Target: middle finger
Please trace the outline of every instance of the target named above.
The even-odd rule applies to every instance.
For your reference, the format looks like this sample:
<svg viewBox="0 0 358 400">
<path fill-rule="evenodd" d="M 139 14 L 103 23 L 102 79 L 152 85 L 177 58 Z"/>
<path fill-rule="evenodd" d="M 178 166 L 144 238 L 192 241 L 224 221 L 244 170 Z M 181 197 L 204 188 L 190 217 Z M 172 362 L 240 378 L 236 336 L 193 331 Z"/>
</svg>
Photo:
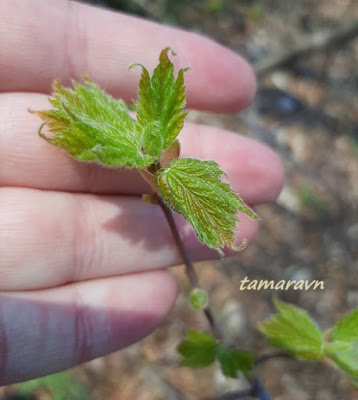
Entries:
<svg viewBox="0 0 358 400">
<path fill-rule="evenodd" d="M 0 94 L 0 186 L 22 186 L 30 188 L 78 192 L 139 195 L 148 191 L 147 185 L 135 170 L 121 169 L 108 169 L 95 164 L 78 162 L 59 149 L 54 148 L 36 134 L 42 122 L 37 116 L 29 113 L 28 108 L 35 110 L 49 109 L 47 96 L 38 94 L 24 93 Z M 248 204 L 264 203 L 273 200 L 281 190 L 283 179 L 282 166 L 277 156 L 267 147 L 257 142 L 223 130 L 187 123 L 180 136 L 182 148 L 181 156 L 216 160 L 231 178 L 232 186 Z"/>
</svg>

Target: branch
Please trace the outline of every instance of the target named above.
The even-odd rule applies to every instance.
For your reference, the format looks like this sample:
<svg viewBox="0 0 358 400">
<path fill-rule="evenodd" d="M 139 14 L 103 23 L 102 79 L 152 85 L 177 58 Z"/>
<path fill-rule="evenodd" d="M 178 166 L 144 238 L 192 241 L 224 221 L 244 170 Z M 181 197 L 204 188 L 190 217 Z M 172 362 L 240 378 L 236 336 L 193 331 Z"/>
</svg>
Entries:
<svg viewBox="0 0 358 400">
<path fill-rule="evenodd" d="M 332 32 L 321 32 L 314 34 L 295 48 L 294 48 L 289 52 L 269 57 L 256 65 L 254 69 L 257 75 L 260 77 L 278 68 L 283 67 L 298 61 L 300 59 L 311 55 L 315 53 L 333 49 L 347 43 L 355 38 L 358 34 L 358 21 L 352 21 L 354 22 L 341 24 L 337 29 Z"/>
<path fill-rule="evenodd" d="M 187 253 L 182 241 L 173 216 L 172 211 L 168 208 L 164 202 L 160 201 L 160 205 L 166 218 L 176 244 L 180 254 L 184 262 L 186 270 L 187 275 L 193 288 L 199 288 L 199 284 L 197 276 L 193 265 Z M 208 321 L 211 330 L 214 336 L 218 341 L 227 342 L 224 337 L 223 333 L 219 327 L 209 306 L 202 310 Z"/>
<path fill-rule="evenodd" d="M 265 354 L 256 359 L 255 365 L 257 366 L 258 365 L 266 362 L 273 359 L 281 358 L 292 359 L 292 358 L 288 353 L 282 352 L 275 352 L 273 353 Z"/>
<path fill-rule="evenodd" d="M 187 253 L 181 238 L 171 210 L 167 206 L 161 199 L 159 203 L 162 209 L 172 233 L 175 242 L 185 264 L 186 272 L 187 275 L 193 288 L 199 288 L 198 278 L 193 265 Z M 261 400 L 270 400 L 270 398 L 264 387 L 259 380 L 244 372 L 244 375 L 252 387 L 250 391 L 246 391 L 239 393 L 235 393 L 236 398 L 243 398 L 249 395 L 254 396 Z M 212 333 L 217 341 L 223 342 L 227 347 L 231 347 L 229 341 L 221 330 L 215 319 L 212 311 L 208 305 L 203 311 L 209 324 Z"/>
</svg>

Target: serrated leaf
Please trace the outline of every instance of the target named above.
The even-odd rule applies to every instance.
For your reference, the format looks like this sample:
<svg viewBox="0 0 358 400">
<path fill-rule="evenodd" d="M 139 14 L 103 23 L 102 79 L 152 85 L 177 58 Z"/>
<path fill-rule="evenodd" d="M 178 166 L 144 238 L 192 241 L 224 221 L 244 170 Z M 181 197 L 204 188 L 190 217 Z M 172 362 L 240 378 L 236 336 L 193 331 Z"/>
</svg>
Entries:
<svg viewBox="0 0 358 400">
<path fill-rule="evenodd" d="M 326 344 L 325 350 L 325 354 L 334 361 L 337 366 L 341 369 L 346 376 L 349 381 L 358 388 L 358 340 L 354 340 L 352 341 L 335 341 L 331 343 Z"/>
<path fill-rule="evenodd" d="M 341 318 L 336 324 L 333 329 L 329 331 L 329 338 L 331 342 L 325 344 L 325 352 L 326 356 L 333 360 L 338 367 L 342 370 L 350 381 L 358 388 L 358 309 L 355 309 Z"/>
<path fill-rule="evenodd" d="M 160 134 L 157 122 L 152 122 L 145 126 L 141 134 L 142 147 L 145 153 L 155 157 L 157 159 L 159 159 L 161 155 L 163 144 L 163 140 Z"/>
<path fill-rule="evenodd" d="M 334 328 L 330 332 L 330 337 L 332 341 L 351 341 L 358 340 L 358 309 L 356 309 L 341 318 L 336 324 Z"/>
<path fill-rule="evenodd" d="M 172 209 L 181 214 L 189 221 L 200 240 L 206 245 L 219 251 L 226 246 L 234 249 L 236 248 L 235 237 L 238 210 L 242 210 L 253 218 L 257 218 L 254 212 L 247 206 L 243 202 L 231 188 L 229 184 L 220 178 L 223 172 L 215 161 L 202 161 L 191 158 L 174 160 L 169 167 L 160 169 L 154 176 L 154 183 L 164 202 Z"/>
<path fill-rule="evenodd" d="M 135 131 L 135 121 L 129 116 L 126 104 L 121 100 L 116 100 L 102 90 L 86 77 L 85 86 L 74 82 L 74 89 L 64 88 L 59 81 L 54 81 L 54 91 L 49 102 L 53 105 L 53 110 L 37 111 L 32 111 L 43 119 L 53 136 L 47 137 L 40 132 L 40 135 L 50 143 L 65 150 L 74 157 L 82 161 L 94 161 L 107 166 L 119 166 L 143 168 L 151 164 L 159 158 L 148 146 L 149 154 L 143 153 L 141 139 Z M 150 132 L 155 131 L 151 127 Z"/>
<path fill-rule="evenodd" d="M 149 124 L 156 123 L 158 127 L 161 140 L 161 146 L 160 151 L 169 147 L 173 140 L 177 137 L 183 126 L 185 117 L 187 113 L 185 109 L 186 96 L 184 82 L 184 72 L 188 69 L 180 69 L 175 80 L 174 73 L 174 67 L 168 56 L 169 47 L 161 51 L 158 65 L 155 69 L 151 78 L 147 69 L 141 65 L 142 71 L 139 88 L 137 107 L 137 121 L 136 128 L 139 134 L 144 131 Z M 171 54 L 175 55 L 173 50 Z M 139 64 L 134 64 L 131 67 Z"/>
<path fill-rule="evenodd" d="M 320 360 L 324 357 L 323 350 L 323 339 L 322 334 L 315 323 L 304 310 L 290 304 L 275 299 L 275 305 L 279 313 L 274 315 L 265 321 L 259 323 L 259 328 L 273 346 L 277 347 L 286 351 L 299 359 L 316 360 Z"/>
<path fill-rule="evenodd" d="M 234 350 L 229 350 L 225 345 L 218 345 L 216 352 L 216 357 L 220 363 L 221 368 L 223 375 L 232 378 L 237 378 L 238 372 L 241 371 L 245 372 L 250 370 L 254 367 L 254 363 L 256 358 L 255 354 L 249 351 L 241 350 L 238 349 Z"/>
<path fill-rule="evenodd" d="M 215 361 L 216 341 L 214 337 L 209 334 L 205 332 L 197 331 L 189 331 L 186 339 L 178 345 L 178 351 L 184 358 L 181 364 L 192 368 L 199 368 L 208 366 Z"/>
</svg>

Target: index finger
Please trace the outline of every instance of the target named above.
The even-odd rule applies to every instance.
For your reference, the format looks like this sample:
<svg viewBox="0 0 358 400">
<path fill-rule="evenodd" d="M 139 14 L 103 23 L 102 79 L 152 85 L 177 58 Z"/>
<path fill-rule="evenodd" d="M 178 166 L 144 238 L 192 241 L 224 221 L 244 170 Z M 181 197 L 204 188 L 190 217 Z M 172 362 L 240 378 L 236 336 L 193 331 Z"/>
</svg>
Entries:
<svg viewBox="0 0 358 400">
<path fill-rule="evenodd" d="M 60 79 L 66 84 L 71 79 L 80 80 L 84 73 L 88 75 L 107 91 L 128 101 L 136 97 L 139 71 L 128 72 L 129 65 L 138 62 L 151 69 L 155 67 L 160 51 L 164 48 L 170 46 L 177 52 L 174 62 L 177 67 L 191 67 L 192 72 L 186 75 L 188 102 L 189 107 L 225 112 L 237 111 L 249 105 L 255 93 L 255 80 L 253 72 L 245 60 L 231 51 L 209 39 L 200 35 L 172 28 L 137 18 L 65 0 L 0 0 L 0 91 L 31 91 L 49 93 L 54 79 Z"/>
</svg>

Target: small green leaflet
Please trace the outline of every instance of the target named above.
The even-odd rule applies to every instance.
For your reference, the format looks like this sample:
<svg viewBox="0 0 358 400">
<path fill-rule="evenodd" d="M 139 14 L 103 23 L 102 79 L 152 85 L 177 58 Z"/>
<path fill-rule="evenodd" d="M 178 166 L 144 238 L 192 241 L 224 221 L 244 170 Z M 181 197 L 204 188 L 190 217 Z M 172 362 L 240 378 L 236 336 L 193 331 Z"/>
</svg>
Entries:
<svg viewBox="0 0 358 400">
<path fill-rule="evenodd" d="M 181 364 L 192 368 L 200 368 L 208 366 L 215 361 L 216 349 L 216 342 L 215 338 L 211 335 L 205 332 L 197 331 L 188 331 L 187 339 L 179 344 L 177 350 L 184 358 Z"/>
<path fill-rule="evenodd" d="M 168 56 L 169 47 L 161 52 L 158 65 L 154 71 L 152 78 L 144 67 L 139 86 L 139 98 L 136 106 L 137 120 L 130 118 L 128 106 L 121 100 L 116 100 L 96 86 L 89 78 L 85 78 L 85 85 L 73 82 L 74 89 L 64 88 L 58 81 L 54 82 L 53 94 L 50 100 L 53 110 L 31 111 L 40 117 L 48 127 L 53 136 L 47 137 L 40 131 L 40 135 L 50 143 L 65 150 L 71 155 L 81 161 L 95 161 L 105 166 L 116 167 L 120 166 L 143 169 L 159 161 L 163 150 L 169 147 L 182 129 L 186 115 L 185 106 L 186 98 L 184 82 L 184 72 L 188 69 L 181 69 L 175 80 L 174 75 L 174 67 Z"/>
<path fill-rule="evenodd" d="M 324 356 L 323 349 L 324 342 L 322 334 L 315 323 L 304 310 L 290 304 L 275 299 L 274 303 L 279 313 L 264 321 L 259 323 L 259 328 L 273 346 L 277 347 L 286 351 L 296 358 L 310 360 L 322 360 Z"/>
<path fill-rule="evenodd" d="M 225 346 L 218 343 L 214 337 L 209 333 L 198 331 L 189 331 L 186 339 L 178 345 L 178 351 L 184 358 L 181 364 L 192 368 L 199 368 L 206 367 L 212 364 L 215 360 L 219 361 L 222 372 L 225 376 L 232 378 L 237 378 L 238 371 L 248 371 L 253 368 L 256 357 L 252 352 L 238 349 L 229 349 Z"/>
<path fill-rule="evenodd" d="M 335 326 L 330 332 L 330 336 L 333 341 L 358 341 L 358 309 L 355 309 L 340 319 Z"/>
<path fill-rule="evenodd" d="M 232 350 L 222 345 L 218 345 L 216 351 L 216 357 L 220 363 L 223 374 L 224 375 L 231 378 L 237 378 L 238 373 L 241 371 L 245 372 L 253 369 L 256 357 L 255 354 L 249 351 L 237 349 Z"/>
<path fill-rule="evenodd" d="M 259 323 L 259 328 L 262 332 L 273 345 L 286 351 L 296 358 L 317 361 L 322 361 L 325 357 L 331 359 L 345 374 L 352 384 L 358 388 L 358 308 L 352 311 L 339 320 L 335 326 L 326 334 L 328 342 L 324 342 L 322 334 L 314 322 L 304 310 L 276 299 L 275 302 L 276 307 L 279 312 L 267 320 Z"/>
<path fill-rule="evenodd" d="M 325 345 L 325 354 L 334 361 L 339 368 L 344 372 L 349 380 L 358 388 L 358 309 L 355 309 L 340 319 L 329 333 L 330 342 Z"/>
<path fill-rule="evenodd" d="M 335 341 L 331 343 L 326 344 L 325 351 L 326 356 L 330 358 L 344 373 L 350 382 L 358 388 L 358 340 L 353 341 Z"/>
<path fill-rule="evenodd" d="M 216 249 L 222 254 L 222 249 L 226 246 L 236 250 L 235 236 L 237 220 L 237 213 L 238 209 L 253 218 L 257 218 L 254 212 L 247 206 L 243 202 L 231 188 L 229 184 L 220 179 L 223 172 L 215 161 L 202 161 L 191 158 L 174 160 L 169 167 L 160 169 L 154 176 L 154 182 L 165 203 L 175 211 L 183 215 L 191 224 L 200 240 L 209 247 Z"/>
<path fill-rule="evenodd" d="M 176 79 L 174 77 L 174 66 L 167 55 L 170 50 L 174 56 L 175 54 L 169 47 L 161 51 L 159 59 L 159 64 L 154 71 L 151 78 L 148 71 L 142 64 L 142 73 L 139 85 L 139 92 L 137 106 L 137 119 L 136 128 L 139 134 L 145 135 L 148 125 L 155 123 L 157 129 L 152 132 L 147 140 L 153 143 L 152 145 L 155 149 L 154 153 L 159 154 L 170 145 L 177 136 L 183 127 L 184 121 L 187 114 L 185 110 L 186 96 L 184 82 L 184 72 L 189 69 L 180 69 Z M 139 65 L 134 63 L 130 68 Z"/>
<path fill-rule="evenodd" d="M 81 161 L 95 161 L 107 166 L 119 166 L 143 168 L 149 166 L 158 158 L 149 153 L 147 154 L 142 151 L 142 144 L 135 130 L 135 121 L 129 116 L 126 104 L 121 100 L 115 100 L 96 86 L 93 82 L 86 78 L 84 86 L 74 82 L 74 90 L 62 87 L 59 82 L 55 80 L 53 98 L 49 101 L 53 105 L 53 110 L 37 111 L 32 111 L 44 120 L 50 131 L 54 136 L 49 138 L 42 134 L 40 128 L 40 135 L 50 143 L 65 150 L 71 155 Z"/>
</svg>

